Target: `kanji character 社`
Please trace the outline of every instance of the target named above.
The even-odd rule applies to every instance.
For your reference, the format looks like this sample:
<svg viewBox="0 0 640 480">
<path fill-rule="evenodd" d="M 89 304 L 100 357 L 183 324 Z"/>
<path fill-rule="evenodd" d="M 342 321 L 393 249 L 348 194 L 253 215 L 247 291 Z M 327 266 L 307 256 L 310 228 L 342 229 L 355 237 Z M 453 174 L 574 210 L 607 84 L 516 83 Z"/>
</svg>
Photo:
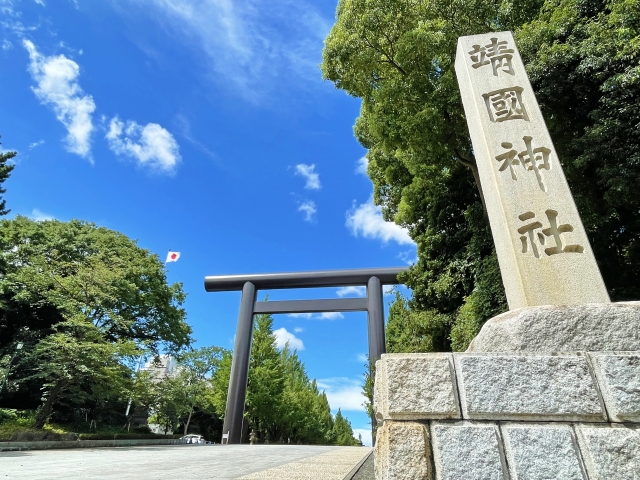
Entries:
<svg viewBox="0 0 640 480">
<path fill-rule="evenodd" d="M 537 259 L 541 256 L 538 246 L 545 247 L 547 243 L 545 237 L 553 238 L 555 245 L 544 248 L 544 253 L 549 256 L 562 253 L 583 253 L 584 249 L 581 245 L 563 245 L 561 234 L 574 231 L 573 227 L 569 224 L 564 224 L 558 225 L 557 220 L 558 212 L 549 208 L 545 213 L 549 222 L 549 228 L 541 229 L 542 225 L 539 221 L 534 221 L 523 226 L 518 229 L 522 246 L 522 253 L 527 253 L 530 247 L 532 252 Z M 535 214 L 529 211 L 522 214 L 517 217 L 522 221 L 530 220 L 535 218 Z M 539 228 L 541 231 L 536 232 Z"/>
</svg>

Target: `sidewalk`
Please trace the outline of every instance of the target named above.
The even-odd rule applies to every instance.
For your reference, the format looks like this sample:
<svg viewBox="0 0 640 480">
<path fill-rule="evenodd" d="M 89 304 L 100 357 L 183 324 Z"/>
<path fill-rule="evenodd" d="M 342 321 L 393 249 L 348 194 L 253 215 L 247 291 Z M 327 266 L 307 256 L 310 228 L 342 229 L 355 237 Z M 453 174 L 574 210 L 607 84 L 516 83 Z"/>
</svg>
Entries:
<svg viewBox="0 0 640 480">
<path fill-rule="evenodd" d="M 73 477 L 87 479 L 175 479 L 186 478 L 193 479 L 296 480 L 316 479 L 323 480 L 344 480 L 372 449 L 363 447 L 264 445 L 164 445 L 160 446 L 118 447 L 94 449 L 40 450 L 8 452 L 0 453 L 0 471 L 3 479 L 65 479 Z"/>
</svg>

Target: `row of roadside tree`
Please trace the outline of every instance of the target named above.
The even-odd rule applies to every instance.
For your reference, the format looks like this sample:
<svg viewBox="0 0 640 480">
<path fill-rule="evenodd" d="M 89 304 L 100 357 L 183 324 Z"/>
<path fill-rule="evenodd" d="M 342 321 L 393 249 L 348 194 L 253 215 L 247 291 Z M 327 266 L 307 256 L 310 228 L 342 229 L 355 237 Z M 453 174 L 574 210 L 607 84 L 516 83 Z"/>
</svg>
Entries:
<svg viewBox="0 0 640 480">
<path fill-rule="evenodd" d="M 49 421 L 79 430 L 101 426 L 119 426 L 129 431 L 134 419 L 144 422 L 148 416 L 168 432 L 180 431 L 184 433 L 195 427 L 209 440 L 220 441 L 232 356 L 229 350 L 214 346 L 193 349 L 194 340 L 183 306 L 186 296 L 181 283 L 168 284 L 164 266 L 158 256 L 138 246 L 137 242 L 118 232 L 79 220 L 65 222 L 54 220 L 38 221 L 19 216 L 0 222 L 0 407 L 35 411 L 31 428 L 42 429 Z M 298 354 L 287 347 L 277 349 L 270 316 L 258 316 L 255 325 L 246 410 L 247 424 L 259 441 L 356 445 L 350 424 L 339 411 L 333 416 L 326 396 L 308 376 Z M 161 378 L 153 375 L 153 369 L 137 369 L 141 358 L 160 358 L 161 354 L 172 356 L 179 363 L 175 373 Z M 4 152 L 0 158 L 0 185 L 8 178 L 13 166 L 7 163 L 16 153 Z M 3 199 L 0 203 L 0 216 L 8 213 Z"/>
</svg>

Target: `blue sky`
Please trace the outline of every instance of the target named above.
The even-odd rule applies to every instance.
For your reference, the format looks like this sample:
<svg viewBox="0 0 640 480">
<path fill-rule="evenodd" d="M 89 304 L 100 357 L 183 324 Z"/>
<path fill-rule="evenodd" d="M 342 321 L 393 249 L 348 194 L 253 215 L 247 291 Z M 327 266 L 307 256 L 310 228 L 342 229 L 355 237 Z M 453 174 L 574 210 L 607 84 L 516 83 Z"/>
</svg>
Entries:
<svg viewBox="0 0 640 480">
<path fill-rule="evenodd" d="M 205 293 L 202 280 L 207 275 L 397 266 L 407 265 L 415 259 L 415 246 L 401 228 L 385 222 L 371 202 L 372 186 L 366 174 L 365 152 L 351 132 L 361 104 L 322 80 L 319 69 L 323 40 L 333 24 L 336 0 L 306 2 L 302 0 L 68 0 L 0 0 L 0 132 L 4 150 L 18 150 L 15 170 L 5 185 L 10 216 L 21 214 L 36 219 L 84 219 L 124 233 L 164 259 L 169 248 L 182 254 L 179 262 L 167 264 L 169 282 L 182 282 L 188 295 L 185 307 L 198 345 L 232 346 L 240 293 Z M 326 389 L 333 411 L 340 407 L 367 442 L 368 420 L 361 406 L 360 388 L 367 343 L 365 313 L 275 317 L 274 328 L 280 341 L 296 346 L 310 376 Z M 270 300 L 362 295 L 361 289 L 268 291 Z"/>
</svg>

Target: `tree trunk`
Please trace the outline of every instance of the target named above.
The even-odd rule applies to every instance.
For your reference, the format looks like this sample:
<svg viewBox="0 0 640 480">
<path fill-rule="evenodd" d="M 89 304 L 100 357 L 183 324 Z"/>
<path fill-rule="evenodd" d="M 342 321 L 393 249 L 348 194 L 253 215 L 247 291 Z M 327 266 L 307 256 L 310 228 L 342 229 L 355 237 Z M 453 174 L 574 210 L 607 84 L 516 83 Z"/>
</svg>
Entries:
<svg viewBox="0 0 640 480">
<path fill-rule="evenodd" d="M 193 406 L 192 406 L 186 423 L 184 428 L 184 432 L 183 435 L 187 435 L 191 417 L 192 417 L 193 410 Z"/>
<path fill-rule="evenodd" d="M 487 220 L 488 218 L 488 214 L 485 200 L 477 166 L 474 158 L 469 158 L 465 155 L 461 154 L 459 151 L 455 150 L 457 161 L 470 169 L 473 175 L 475 183 L 477 187 L 481 200 L 484 215 Z"/>
<path fill-rule="evenodd" d="M 485 218 L 488 218 L 488 214 L 486 206 L 485 200 L 477 166 L 473 165 L 469 167 L 471 169 L 481 200 L 484 214 Z"/>
<path fill-rule="evenodd" d="M 53 405 L 57 402 L 58 398 L 64 387 L 64 382 L 60 381 L 50 391 L 44 403 L 38 412 L 34 423 L 33 428 L 38 429 L 42 429 L 48 420 L 53 410 Z"/>
</svg>

